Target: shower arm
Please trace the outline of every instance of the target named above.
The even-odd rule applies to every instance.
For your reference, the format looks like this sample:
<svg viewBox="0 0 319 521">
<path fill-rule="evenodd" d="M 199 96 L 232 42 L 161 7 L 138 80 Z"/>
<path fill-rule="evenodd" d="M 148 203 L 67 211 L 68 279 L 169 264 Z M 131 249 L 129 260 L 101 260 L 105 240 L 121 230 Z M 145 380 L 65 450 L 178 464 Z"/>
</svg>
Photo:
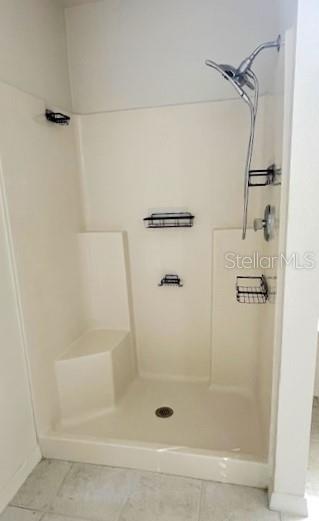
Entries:
<svg viewBox="0 0 319 521">
<path fill-rule="evenodd" d="M 237 70 L 238 76 L 247 74 L 251 71 L 251 67 L 255 59 L 259 54 L 262 51 L 269 48 L 277 48 L 278 52 L 280 50 L 281 40 L 280 34 L 277 39 L 273 41 L 266 42 L 260 45 L 246 58 L 242 61 Z"/>
<path fill-rule="evenodd" d="M 255 127 L 257 111 L 258 107 L 259 91 L 259 85 L 257 77 L 252 70 L 248 70 L 247 74 L 254 84 L 254 102 L 249 97 L 250 103 L 249 102 L 250 116 L 250 133 L 247 151 L 246 160 L 244 180 L 244 206 L 243 213 L 242 236 L 243 241 L 246 238 L 247 226 L 248 209 L 249 195 L 249 174 L 251 166 L 252 156 L 254 143 L 255 133 Z"/>
</svg>

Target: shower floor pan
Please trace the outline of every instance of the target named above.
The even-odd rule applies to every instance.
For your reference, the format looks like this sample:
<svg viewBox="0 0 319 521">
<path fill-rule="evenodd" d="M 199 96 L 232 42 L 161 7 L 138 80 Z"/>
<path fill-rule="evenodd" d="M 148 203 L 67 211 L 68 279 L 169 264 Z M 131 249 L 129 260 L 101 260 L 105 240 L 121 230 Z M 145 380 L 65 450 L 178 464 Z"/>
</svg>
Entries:
<svg viewBox="0 0 319 521">
<path fill-rule="evenodd" d="M 137 378 L 130 385 L 125 395 L 115 407 L 86 418 L 76 421 L 61 423 L 40 439 L 42 452 L 45 457 L 153 471 L 265 488 L 269 483 L 269 470 L 261 433 L 256 406 L 252 400 L 238 393 L 213 390 L 209 388 L 208 384 L 183 382 L 163 381 Z M 155 412 L 161 406 L 173 408 L 173 415 L 163 418 L 157 416 Z"/>
</svg>

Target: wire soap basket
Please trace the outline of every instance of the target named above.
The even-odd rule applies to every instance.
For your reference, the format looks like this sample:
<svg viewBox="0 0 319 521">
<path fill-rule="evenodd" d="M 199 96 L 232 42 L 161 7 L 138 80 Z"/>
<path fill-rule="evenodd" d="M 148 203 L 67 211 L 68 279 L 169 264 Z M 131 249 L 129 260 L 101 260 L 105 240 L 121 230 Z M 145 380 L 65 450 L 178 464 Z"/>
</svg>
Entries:
<svg viewBox="0 0 319 521">
<path fill-rule="evenodd" d="M 236 281 L 236 297 L 238 302 L 242 304 L 263 304 L 267 302 L 269 295 L 268 285 L 266 279 L 264 275 L 260 276 L 237 276 Z"/>
<path fill-rule="evenodd" d="M 280 181 L 281 169 L 277 168 L 275 164 L 272 164 L 266 169 L 249 170 L 249 176 L 248 187 L 259 187 L 271 185 L 281 185 Z"/>
</svg>

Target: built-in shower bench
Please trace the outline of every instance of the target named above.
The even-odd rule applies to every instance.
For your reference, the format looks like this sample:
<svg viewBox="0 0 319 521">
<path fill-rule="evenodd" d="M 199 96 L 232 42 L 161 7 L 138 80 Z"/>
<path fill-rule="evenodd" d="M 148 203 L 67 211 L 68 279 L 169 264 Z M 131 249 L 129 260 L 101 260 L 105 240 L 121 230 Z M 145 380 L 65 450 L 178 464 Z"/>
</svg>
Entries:
<svg viewBox="0 0 319 521">
<path fill-rule="evenodd" d="M 113 407 L 125 392 L 135 375 L 135 357 L 131 328 L 127 244 L 125 232 L 85 232 L 78 234 L 78 238 L 84 315 L 82 328 L 86 331 L 70 345 L 65 347 L 65 351 L 55 362 L 55 371 L 59 397 L 62 422 L 76 420 L 88 417 Z"/>
<path fill-rule="evenodd" d="M 76 418 L 97 413 L 113 406 L 121 397 L 134 377 L 134 370 L 131 335 L 128 331 L 120 330 L 94 329 L 86 332 L 72 344 L 68 350 L 55 363 L 55 367 L 58 390 L 59 391 L 62 420 Z"/>
</svg>

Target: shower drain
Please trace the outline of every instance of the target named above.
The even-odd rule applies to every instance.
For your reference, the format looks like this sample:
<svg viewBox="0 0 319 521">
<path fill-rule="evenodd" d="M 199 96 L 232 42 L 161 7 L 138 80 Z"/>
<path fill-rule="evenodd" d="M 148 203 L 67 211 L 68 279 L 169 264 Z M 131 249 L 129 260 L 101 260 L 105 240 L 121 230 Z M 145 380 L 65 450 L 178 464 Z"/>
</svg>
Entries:
<svg viewBox="0 0 319 521">
<path fill-rule="evenodd" d="M 156 408 L 155 414 L 160 418 L 167 418 L 171 417 L 174 413 L 173 409 L 167 406 L 163 406 L 157 409 Z"/>
</svg>

